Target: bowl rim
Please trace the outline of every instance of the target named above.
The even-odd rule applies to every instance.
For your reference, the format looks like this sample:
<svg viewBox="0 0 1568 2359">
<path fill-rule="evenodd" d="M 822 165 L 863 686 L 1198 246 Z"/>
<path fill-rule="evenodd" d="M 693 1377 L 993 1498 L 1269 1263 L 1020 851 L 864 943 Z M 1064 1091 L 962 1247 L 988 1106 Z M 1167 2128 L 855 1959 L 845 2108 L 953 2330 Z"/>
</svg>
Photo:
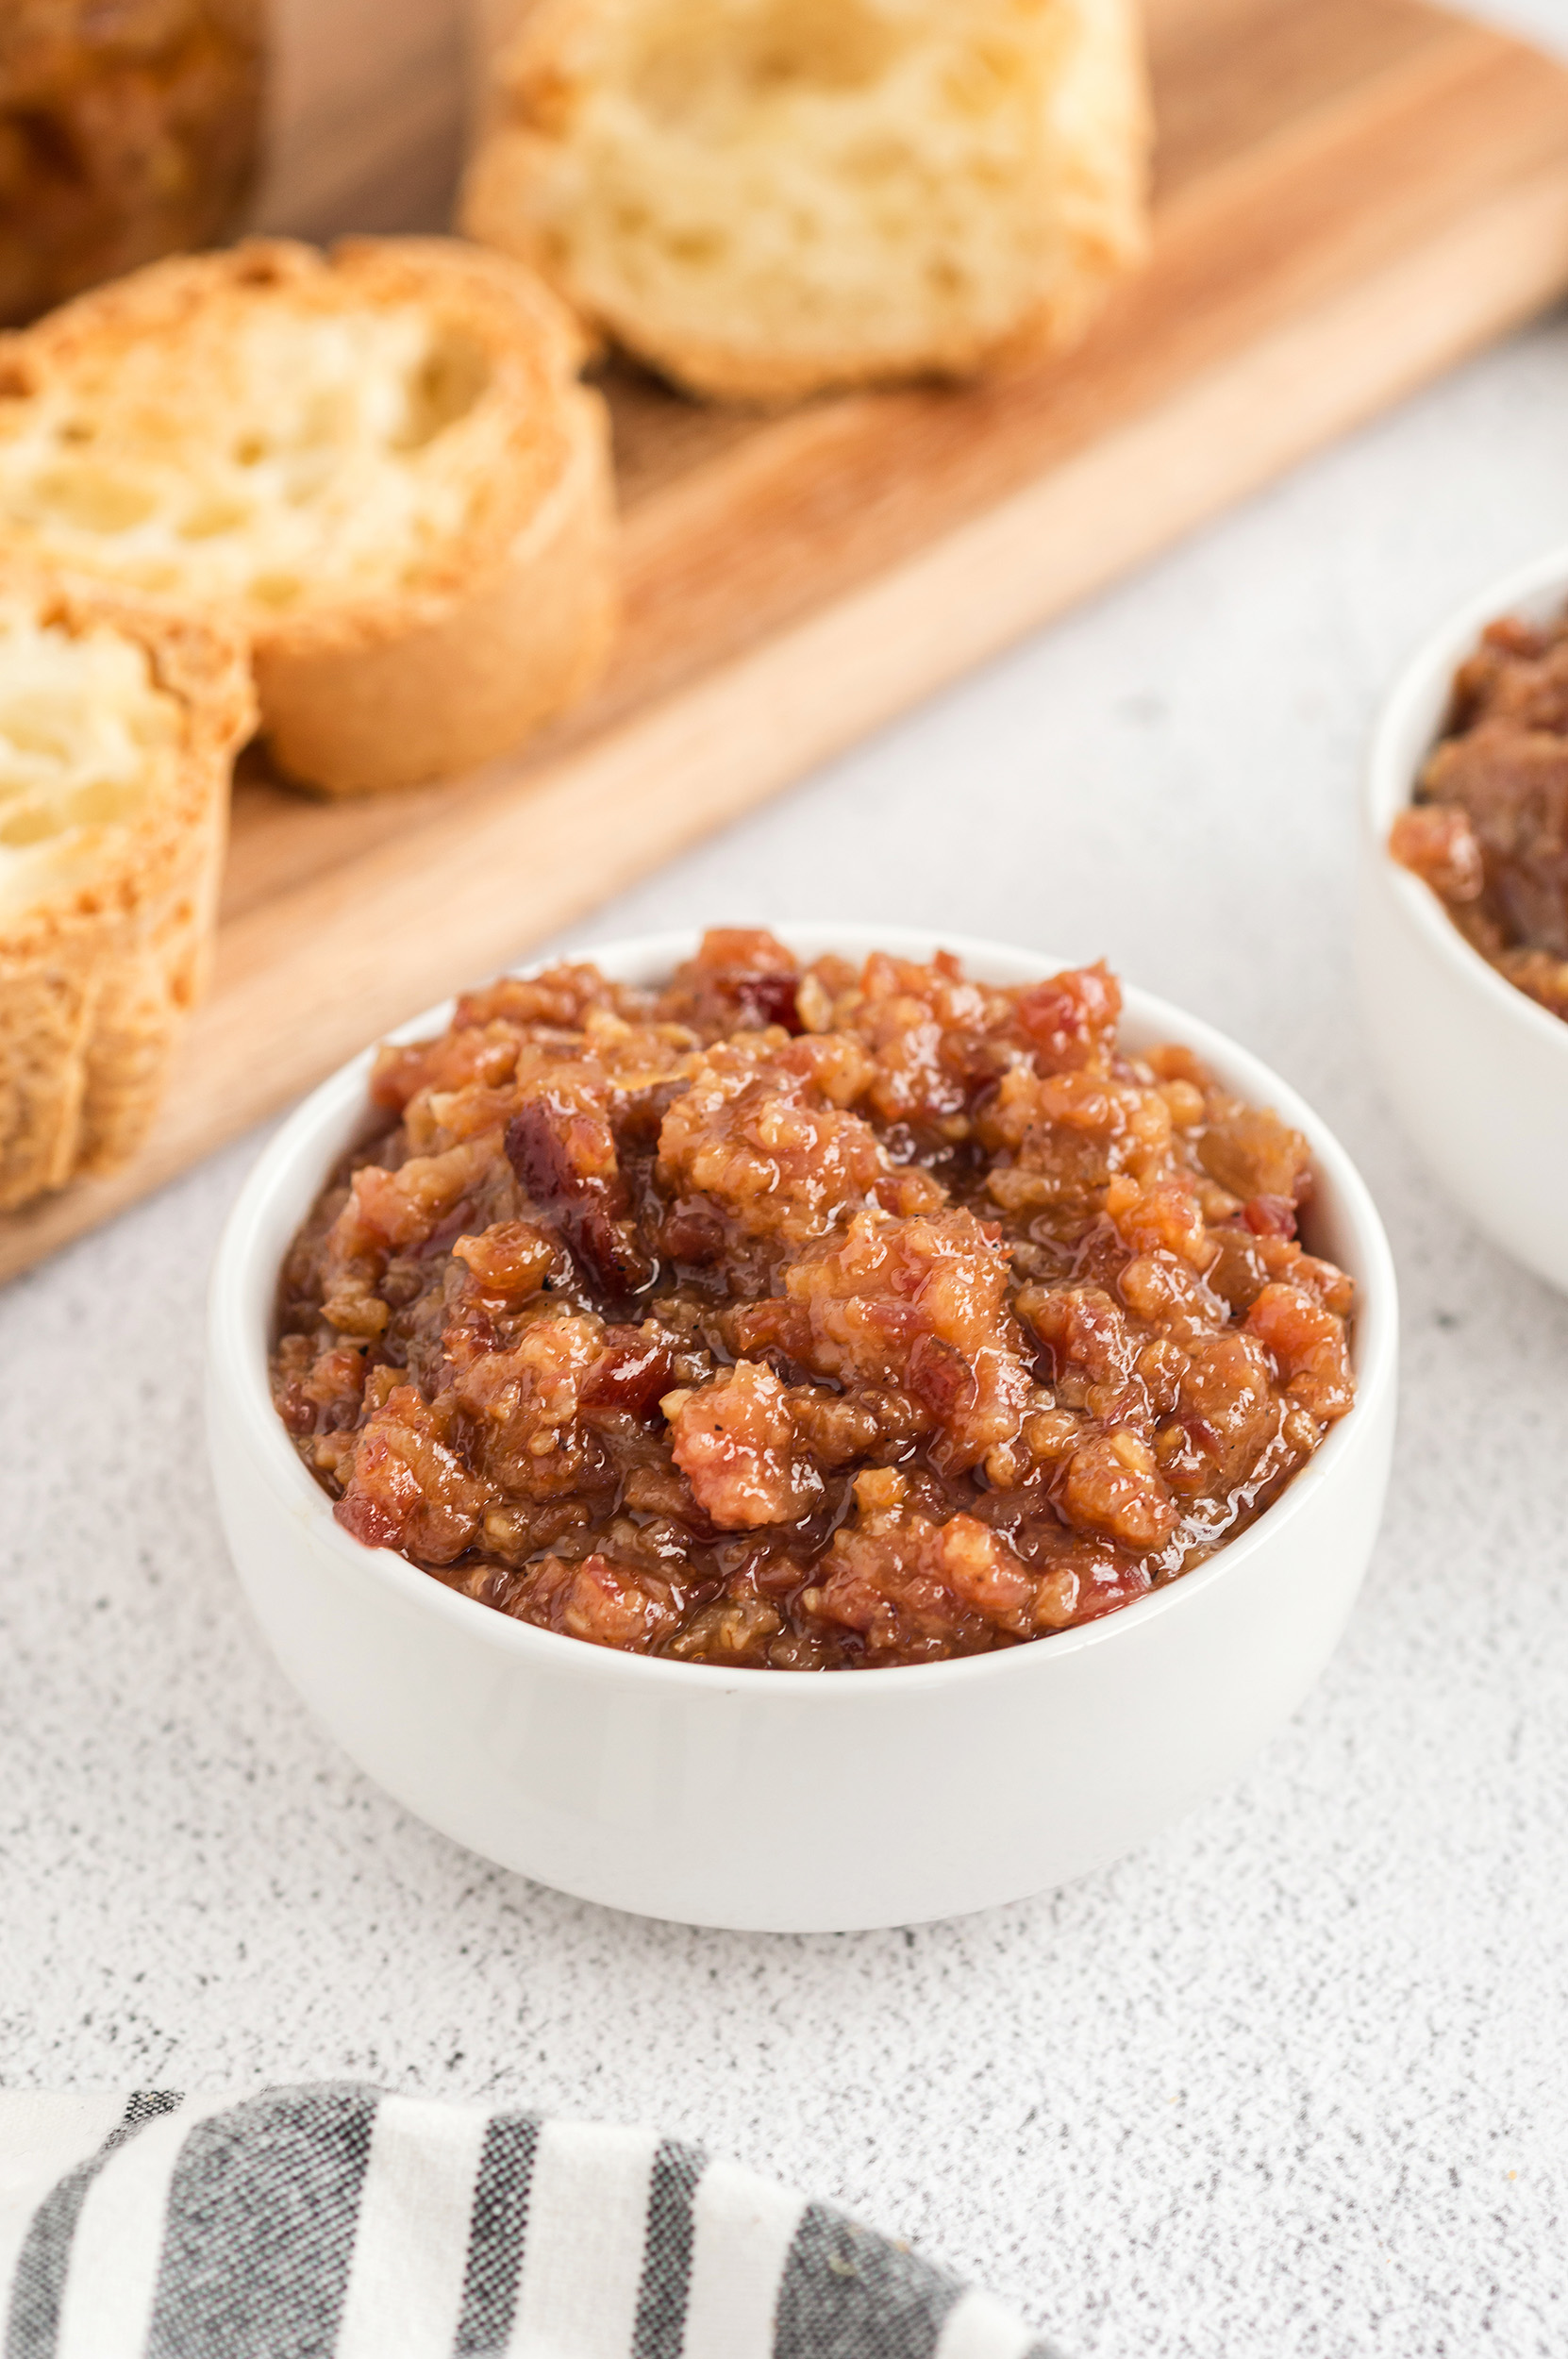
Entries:
<svg viewBox="0 0 1568 2359">
<path fill-rule="evenodd" d="M 1370 857 L 1379 865 L 1401 913 L 1453 975 L 1513 1029 L 1568 1065 L 1568 1025 L 1506 979 L 1464 937 L 1433 890 L 1393 858 L 1387 841 L 1394 817 L 1411 799 L 1420 765 L 1438 740 L 1434 732 L 1412 758 L 1408 750 L 1420 716 L 1432 701 L 1444 695 L 1459 665 L 1474 649 L 1487 625 L 1525 606 L 1568 600 L 1568 544 L 1560 544 L 1469 595 L 1409 652 L 1377 711 L 1365 768 L 1364 813 L 1370 839 Z"/>
<path fill-rule="evenodd" d="M 1398 1289 L 1391 1248 L 1371 1194 L 1347 1152 L 1315 1111 L 1254 1054 L 1209 1025 L 1135 985 L 1124 984 L 1124 1026 L 1139 1036 L 1190 1045 L 1254 1104 L 1268 1104 L 1309 1137 L 1316 1174 L 1354 1242 L 1359 1298 L 1354 1338 L 1357 1400 L 1275 1503 L 1249 1528 L 1181 1578 L 1087 1624 L 985 1654 L 878 1668 L 875 1677 L 813 1677 L 787 1669 L 716 1666 L 605 1648 L 513 1619 L 458 1593 L 394 1550 L 366 1548 L 336 1522 L 332 1502 L 302 1464 L 273 1405 L 268 1380 L 270 1337 L 254 1332 L 245 1300 L 274 1197 L 309 1163 L 321 1173 L 320 1134 L 339 1129 L 362 1090 L 378 1041 L 341 1066 L 294 1108 L 254 1163 L 222 1231 L 208 1289 L 208 1382 L 232 1408 L 255 1465 L 282 1508 L 353 1575 L 375 1581 L 419 1612 L 433 1614 L 504 1654 L 534 1661 L 553 1673 L 639 1686 L 675 1681 L 694 1698 L 757 1692 L 809 1697 L 817 1709 L 844 1709 L 850 1697 L 892 1698 L 958 1681 L 1043 1676 L 1051 1663 L 1125 1639 L 1169 1614 L 1195 1611 L 1202 1597 L 1223 1581 L 1238 1580 L 1285 1526 L 1305 1514 L 1375 1422 L 1378 1406 L 1397 1383 Z M 809 959 L 835 948 L 864 957 L 857 943 L 924 960 L 947 947 L 983 978 L 987 962 L 1049 976 L 1067 962 L 990 939 L 896 926 L 777 921 L 769 929 Z M 499 971 L 526 976 L 567 958 L 664 972 L 696 945 L 700 929 L 574 945 L 553 960 L 525 960 Z M 449 1021 L 455 996 L 388 1031 L 381 1039 L 395 1044 L 429 1037 Z M 261 1298 L 270 1304 L 276 1281 L 274 1260 Z"/>
</svg>

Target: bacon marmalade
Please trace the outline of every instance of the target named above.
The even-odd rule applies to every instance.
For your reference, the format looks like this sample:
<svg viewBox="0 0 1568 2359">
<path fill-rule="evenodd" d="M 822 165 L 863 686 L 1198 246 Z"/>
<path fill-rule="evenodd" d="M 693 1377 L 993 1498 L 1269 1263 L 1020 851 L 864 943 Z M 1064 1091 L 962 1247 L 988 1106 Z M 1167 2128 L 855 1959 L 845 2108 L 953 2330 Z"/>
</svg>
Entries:
<svg viewBox="0 0 1568 2359">
<path fill-rule="evenodd" d="M 1509 980 L 1550 1012 L 1568 1020 L 1568 620 L 1567 616 L 1541 628 L 1509 617 L 1489 625 L 1478 646 L 1456 676 L 1447 729 L 1421 775 L 1416 800 L 1394 821 L 1390 843 L 1394 857 L 1429 883 L 1466 939 Z"/>
<path fill-rule="evenodd" d="M 371 1092 L 384 1127 L 344 1163 L 292 1246 L 282 1276 L 273 1383 L 279 1414 L 346 1531 L 506 1614 L 601 1645 L 705 1663 L 803 1669 L 914 1664 L 1007 1647 L 1101 1616 L 1185 1572 L 1267 1508 L 1352 1404 L 1349 1279 L 1295 1240 L 1312 1182 L 1306 1141 L 1271 1113 L 1240 1104 L 1181 1046 L 1129 1057 L 1118 1048 L 1119 988 L 1101 965 L 1008 989 L 968 980 L 956 959 L 798 962 L 767 933 L 716 930 L 660 991 L 631 989 L 581 963 L 467 996 L 441 1039 L 380 1051 Z"/>
<path fill-rule="evenodd" d="M 256 162 L 260 128 L 265 0 L 0 0 L 0 323 L 15 325 L 90 287 L 165 254 L 209 243 L 227 233 L 242 207 Z"/>
</svg>

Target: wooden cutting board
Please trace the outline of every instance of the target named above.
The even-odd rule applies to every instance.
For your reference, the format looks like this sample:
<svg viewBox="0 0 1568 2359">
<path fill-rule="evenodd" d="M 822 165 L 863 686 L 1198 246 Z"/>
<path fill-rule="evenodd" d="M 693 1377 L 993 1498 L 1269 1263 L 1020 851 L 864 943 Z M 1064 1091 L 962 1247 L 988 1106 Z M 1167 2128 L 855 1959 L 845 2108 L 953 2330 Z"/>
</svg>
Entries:
<svg viewBox="0 0 1568 2359">
<path fill-rule="evenodd" d="M 683 403 L 629 370 L 609 376 L 626 522 L 626 626 L 612 673 L 592 704 L 523 754 L 442 786 L 351 806 L 321 805 L 256 775 L 239 785 L 214 991 L 193 1023 L 153 1140 L 133 1168 L 0 1221 L 0 1277 L 19 1270 L 177 1172 L 296 1095 L 379 1031 L 508 960 L 1176 538 L 1568 290 L 1568 72 L 1521 45 L 1413 0 L 1150 0 L 1159 142 L 1156 259 L 1072 360 L 980 390 L 859 395 L 765 419 Z M 266 218 L 309 230 L 420 224 L 451 178 L 461 84 L 453 0 L 284 0 L 296 26 Z M 372 106 L 351 99 L 359 71 L 381 75 Z"/>
</svg>

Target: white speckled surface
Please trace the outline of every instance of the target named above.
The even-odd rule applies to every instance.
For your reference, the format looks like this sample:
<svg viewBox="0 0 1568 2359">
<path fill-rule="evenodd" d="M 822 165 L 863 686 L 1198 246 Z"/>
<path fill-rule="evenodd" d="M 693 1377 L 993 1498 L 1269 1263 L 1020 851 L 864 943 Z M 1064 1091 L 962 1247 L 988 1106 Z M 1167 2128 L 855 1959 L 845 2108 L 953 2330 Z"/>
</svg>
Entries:
<svg viewBox="0 0 1568 2359">
<path fill-rule="evenodd" d="M 0 1297 L 5 1512 L 0 1527 L 0 2078 L 188 2085 L 348 2072 L 426 2092 L 503 2093 L 555 2109 L 655 2120 L 857 2208 L 1011 2299 L 1084 2359 L 1397 2359 L 1568 2350 L 1568 1306 L 1503 1263 L 1439 1199 L 1391 1127 L 1362 1057 L 1346 961 L 1358 755 L 1376 694 L 1408 644 L 1456 598 L 1568 530 L 1568 326 L 1556 323 L 1490 357 L 613 908 L 580 938 L 717 918 L 814 913 L 932 922 L 1111 961 L 1240 1035 L 1312 1096 L 1359 1158 L 1391 1226 L 1406 1297 L 1406 1412 L 1387 1531 L 1350 1635 L 1317 1695 L 1242 1785 L 1116 1871 L 1013 1911 L 911 1933 L 783 1940 L 697 1933 L 611 1916 L 492 1871 L 404 1817 L 316 1737 L 251 1634 L 222 1552 L 199 1439 L 200 1306 L 206 1259 L 253 1146 L 241 1146 Z M 994 820 L 1009 845 L 994 886 L 961 872 Z M 1511 0 L 1504 13 L 1568 38 L 1565 0 Z"/>
</svg>

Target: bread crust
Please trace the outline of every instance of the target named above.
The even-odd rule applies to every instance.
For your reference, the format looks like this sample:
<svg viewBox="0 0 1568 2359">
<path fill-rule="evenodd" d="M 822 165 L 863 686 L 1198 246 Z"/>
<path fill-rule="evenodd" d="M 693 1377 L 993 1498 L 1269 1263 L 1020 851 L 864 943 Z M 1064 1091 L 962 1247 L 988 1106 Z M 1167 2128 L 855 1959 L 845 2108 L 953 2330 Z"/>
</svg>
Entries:
<svg viewBox="0 0 1568 2359">
<path fill-rule="evenodd" d="M 129 1158 L 146 1136 L 183 1019 L 205 987 L 210 962 L 235 753 L 255 728 L 256 705 L 243 638 L 235 631 L 172 615 L 94 585 L 62 586 L 8 562 L 0 565 L 0 594 L 28 601 L 39 619 L 75 633 L 104 624 L 145 651 L 154 683 L 177 700 L 182 728 L 167 773 L 123 825 L 118 844 L 87 880 L 48 893 L 24 910 L 0 916 L 0 1212 L 10 1211 L 80 1175 L 102 1172 Z"/>
<path fill-rule="evenodd" d="M 568 420 L 570 442 L 560 477 L 495 565 L 436 599 L 395 599 L 258 635 L 252 645 L 255 673 L 272 758 L 294 780 L 340 797 L 413 784 L 472 767 L 525 739 L 535 728 L 578 699 L 600 676 L 613 640 L 619 611 L 616 529 L 606 410 L 596 395 L 574 406 Z"/>
<path fill-rule="evenodd" d="M 651 299 L 605 300 L 573 266 L 569 245 L 551 220 L 553 191 L 602 29 L 613 14 L 629 12 L 621 0 L 492 0 L 490 106 L 466 174 L 459 213 L 469 236 L 525 260 L 555 285 L 591 324 L 685 389 L 705 397 L 773 408 L 818 393 L 922 377 L 962 379 L 1070 348 L 1080 339 L 1117 283 L 1146 256 L 1148 164 L 1154 121 L 1137 0 L 1058 0 L 1058 14 L 1077 26 L 1071 90 L 1058 143 L 1059 244 L 1053 265 L 1000 328 L 969 325 L 909 342 L 896 353 L 846 334 L 838 343 L 798 351 L 759 337 L 733 314 L 720 334 L 702 335 Z"/>
<path fill-rule="evenodd" d="M 485 355 L 493 463 L 486 468 L 462 527 L 422 557 L 415 579 L 390 566 L 386 583 L 319 593 L 274 614 L 256 604 L 159 587 L 155 600 L 174 611 L 215 611 L 248 637 L 259 695 L 261 725 L 280 767 L 299 782 L 329 795 L 357 795 L 431 780 L 502 752 L 582 693 L 603 666 L 617 618 L 618 588 L 608 416 L 600 397 L 578 382 L 583 339 L 559 300 L 518 263 L 450 239 L 346 239 L 326 255 L 290 240 L 253 240 L 224 253 L 171 259 L 80 298 L 0 345 L 0 380 L 38 393 L 152 338 L 169 353 L 170 401 L 178 401 L 181 325 L 194 317 L 241 317 L 261 293 L 330 318 L 334 308 L 425 310 Z M 26 551 L 30 534 L 13 522 L 1 527 Z M 91 570 L 114 577 L 111 549 Z"/>
</svg>

